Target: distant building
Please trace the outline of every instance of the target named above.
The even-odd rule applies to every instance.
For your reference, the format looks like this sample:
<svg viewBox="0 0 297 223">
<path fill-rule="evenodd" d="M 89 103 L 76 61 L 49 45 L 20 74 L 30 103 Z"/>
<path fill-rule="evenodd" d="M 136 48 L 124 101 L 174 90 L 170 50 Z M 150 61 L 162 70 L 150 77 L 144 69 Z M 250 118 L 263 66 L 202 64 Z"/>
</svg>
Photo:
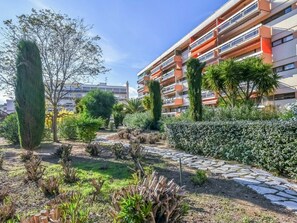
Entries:
<svg viewBox="0 0 297 223">
<path fill-rule="evenodd" d="M 7 102 L 1 105 L 0 106 L 0 113 L 3 114 L 10 114 L 15 112 L 14 100 L 10 99 L 8 99 L 5 101 Z"/>
<path fill-rule="evenodd" d="M 83 97 L 89 92 L 93 90 L 99 89 L 103 91 L 108 91 L 113 93 L 118 101 L 124 101 L 128 99 L 129 99 L 129 84 L 127 81 L 126 86 L 107 85 L 106 83 L 100 83 L 97 85 L 85 84 L 81 84 L 77 83 L 77 84 L 66 85 L 65 88 L 65 92 L 66 94 L 64 98 L 60 101 L 59 106 L 61 108 L 63 108 L 70 111 L 74 111 L 75 109 L 75 101 Z"/>
</svg>

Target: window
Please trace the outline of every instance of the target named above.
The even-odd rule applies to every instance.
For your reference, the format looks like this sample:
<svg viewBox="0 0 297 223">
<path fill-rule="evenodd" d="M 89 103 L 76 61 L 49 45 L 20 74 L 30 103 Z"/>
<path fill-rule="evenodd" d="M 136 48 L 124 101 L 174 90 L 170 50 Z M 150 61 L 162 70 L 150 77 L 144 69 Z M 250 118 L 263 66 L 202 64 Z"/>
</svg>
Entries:
<svg viewBox="0 0 297 223">
<path fill-rule="evenodd" d="M 290 70 L 295 68 L 295 64 L 293 63 L 292 63 L 285 65 L 284 68 L 285 71 Z"/>
<path fill-rule="evenodd" d="M 287 36 L 272 42 L 272 46 L 274 47 L 279 45 L 290 41 L 294 39 L 293 34 L 291 34 Z"/>
<path fill-rule="evenodd" d="M 284 71 L 291 70 L 291 69 L 295 69 L 295 64 L 293 63 L 289 63 L 291 64 L 288 64 L 274 68 L 274 71 L 277 73 Z"/>
<path fill-rule="evenodd" d="M 284 13 L 286 14 L 292 11 L 292 7 L 291 6 L 287 8 L 284 10 Z"/>
<path fill-rule="evenodd" d="M 269 23 L 270 22 L 288 13 L 292 11 L 292 7 L 291 6 L 287 8 L 283 10 L 282 10 L 279 12 L 270 17 L 263 22 L 263 24 Z"/>
</svg>

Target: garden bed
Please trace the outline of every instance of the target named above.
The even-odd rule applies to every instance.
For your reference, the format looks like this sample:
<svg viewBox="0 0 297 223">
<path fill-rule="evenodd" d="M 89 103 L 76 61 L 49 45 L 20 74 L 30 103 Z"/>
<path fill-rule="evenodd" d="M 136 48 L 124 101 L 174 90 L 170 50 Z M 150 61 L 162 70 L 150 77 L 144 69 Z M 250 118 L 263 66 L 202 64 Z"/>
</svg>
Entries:
<svg viewBox="0 0 297 223">
<path fill-rule="evenodd" d="M 210 174 L 206 183 L 201 186 L 196 186 L 190 181 L 195 172 L 193 169 L 184 167 L 183 172 L 183 181 L 187 193 L 186 200 L 189 210 L 183 222 L 295 222 L 296 215 L 278 206 L 273 205 L 262 196 L 257 194 L 249 189 L 229 180 L 224 179 L 219 176 Z M 94 158 L 89 156 L 84 150 L 85 144 L 77 142 L 67 142 L 73 144 L 72 157 L 72 164 L 78 172 L 79 181 L 71 184 L 62 183 L 61 189 L 67 191 L 73 190 L 81 192 L 85 197 L 87 206 L 89 206 L 91 215 L 92 222 L 112 222 L 109 212 L 110 195 L 116 190 L 132 183 L 132 172 L 128 166 L 133 164 L 127 160 L 115 160 L 109 153 L 103 154 L 103 157 Z M 45 197 L 41 190 L 33 183 L 24 183 L 24 169 L 23 164 L 20 159 L 21 150 L 10 146 L 4 145 L 5 157 L 4 170 L 0 171 L 0 185 L 8 185 L 10 195 L 17 205 L 17 212 L 19 215 L 36 213 L 45 208 L 46 203 L 52 198 Z M 144 162 L 146 166 L 150 166 L 160 174 L 179 182 L 179 167 L 177 162 L 170 161 L 156 156 L 147 154 Z M 61 168 L 56 157 L 51 155 L 58 144 L 43 144 L 41 148 L 35 152 L 43 158 L 43 164 L 47 167 L 46 174 L 48 176 L 57 175 L 61 172 Z M 109 182 L 104 184 L 100 198 L 91 203 L 91 194 L 92 188 L 89 183 L 90 179 L 95 178 L 100 176 L 104 178 Z"/>
</svg>

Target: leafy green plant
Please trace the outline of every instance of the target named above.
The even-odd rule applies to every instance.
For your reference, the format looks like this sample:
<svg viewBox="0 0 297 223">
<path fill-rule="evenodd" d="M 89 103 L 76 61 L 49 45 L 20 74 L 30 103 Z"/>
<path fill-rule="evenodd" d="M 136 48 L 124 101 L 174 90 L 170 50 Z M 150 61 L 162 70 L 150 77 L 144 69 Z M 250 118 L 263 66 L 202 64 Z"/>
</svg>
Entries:
<svg viewBox="0 0 297 223">
<path fill-rule="evenodd" d="M 59 158 L 60 158 L 60 162 L 63 163 L 69 162 L 71 159 L 71 157 L 72 145 L 69 144 L 65 145 L 67 144 L 63 144 L 59 146 L 54 154 L 56 156 Z"/>
<path fill-rule="evenodd" d="M 123 121 L 123 124 L 127 127 L 133 129 L 139 129 L 143 130 L 150 129 L 153 123 L 153 119 L 150 113 L 148 112 L 142 112 L 144 113 L 140 113 L 128 114 L 126 115 Z"/>
<path fill-rule="evenodd" d="M 22 162 L 26 162 L 30 160 L 33 155 L 33 151 L 30 151 L 29 150 L 22 152 L 20 155 L 20 157 Z"/>
<path fill-rule="evenodd" d="M 39 146 L 42 139 L 45 121 L 45 93 L 43 81 L 42 69 L 42 65 L 39 50 L 35 42 L 27 40 L 21 40 L 18 45 L 18 51 L 16 63 L 16 73 L 15 96 L 15 106 L 18 118 L 18 127 L 21 147 L 25 149 L 32 150 Z"/>
<path fill-rule="evenodd" d="M 71 166 L 71 162 L 69 161 L 61 163 L 63 171 L 63 177 L 65 182 L 68 183 L 74 183 L 78 181 L 79 179 L 77 175 L 77 173 L 76 169 Z"/>
<path fill-rule="evenodd" d="M 124 106 L 126 106 L 122 103 L 118 103 L 114 105 L 113 104 L 112 115 L 113 113 L 114 122 L 116 129 L 121 125 L 123 124 L 123 120 L 125 116 Z"/>
<path fill-rule="evenodd" d="M 127 159 L 128 153 L 128 149 L 126 148 L 125 147 L 122 143 L 116 143 L 112 145 L 111 144 L 110 148 L 114 155 L 116 159 L 120 159 L 122 160 Z"/>
<path fill-rule="evenodd" d="M 101 195 L 101 190 L 105 181 L 102 177 L 97 178 L 99 179 L 92 179 L 91 181 L 91 185 L 92 185 L 94 189 L 92 193 L 93 197 L 92 199 L 94 202 L 96 198 L 99 197 L 100 193 Z"/>
<path fill-rule="evenodd" d="M 207 180 L 207 176 L 206 171 L 202 170 L 197 170 L 195 174 L 191 179 L 191 181 L 192 181 L 194 185 L 198 185 L 200 186 L 206 182 Z"/>
<path fill-rule="evenodd" d="M 45 179 L 40 180 L 39 185 L 39 186 L 43 192 L 46 196 L 55 196 L 59 194 L 59 190 L 60 182 L 59 178 L 52 176 L 49 177 Z"/>
<path fill-rule="evenodd" d="M 90 118 L 87 118 L 82 116 L 77 122 L 78 134 L 79 139 L 83 141 L 84 142 L 91 142 L 96 137 L 96 133 L 99 129 L 100 128 L 104 126 L 105 121 L 101 118 L 94 119 Z"/>
<path fill-rule="evenodd" d="M 42 177 L 44 173 L 45 169 L 46 168 L 41 165 L 42 160 L 41 159 L 41 158 L 35 155 L 34 155 L 25 163 L 26 175 L 26 181 L 31 181 L 38 182 Z"/>
<path fill-rule="evenodd" d="M 279 121 L 275 120 L 273 121 L 242 121 L 187 123 L 172 123 L 167 126 L 168 141 L 174 147 L 191 153 L 229 160 L 233 160 L 244 163 L 260 166 L 270 171 L 297 178 L 296 160 L 297 154 L 297 121 Z"/>
<path fill-rule="evenodd" d="M 100 152 L 101 154 L 102 149 L 100 144 L 98 143 L 89 143 L 86 147 L 85 151 L 91 155 L 91 156 L 95 157 L 99 156 Z"/>
<path fill-rule="evenodd" d="M 140 113 L 144 111 L 144 108 L 143 108 L 141 100 L 137 98 L 133 98 L 128 100 L 127 100 L 125 104 L 125 113 L 128 114 Z"/>
<path fill-rule="evenodd" d="M 71 115 L 62 119 L 58 126 L 59 135 L 63 138 L 66 139 L 73 140 L 77 139 L 78 135 L 77 130 L 77 116 L 73 115 Z"/>
<path fill-rule="evenodd" d="M 5 138 L 5 139 L 14 144 L 19 144 L 18 124 L 18 121 L 16 113 L 8 115 L 5 119 L 4 119 L 0 125 L 0 133 L 1 137 Z"/>
</svg>

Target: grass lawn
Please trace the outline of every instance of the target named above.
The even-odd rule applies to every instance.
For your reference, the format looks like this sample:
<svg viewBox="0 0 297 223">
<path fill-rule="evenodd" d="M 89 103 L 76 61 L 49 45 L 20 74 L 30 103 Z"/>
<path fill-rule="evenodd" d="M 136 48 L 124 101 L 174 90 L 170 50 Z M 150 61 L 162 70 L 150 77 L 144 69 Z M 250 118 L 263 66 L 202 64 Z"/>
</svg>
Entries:
<svg viewBox="0 0 297 223">
<path fill-rule="evenodd" d="M 249 189 L 229 180 L 224 179 L 216 175 L 209 174 L 207 182 L 201 186 L 196 186 L 191 182 L 191 178 L 196 172 L 192 169 L 184 167 L 183 180 L 187 194 L 186 203 L 189 209 L 188 213 L 185 217 L 183 222 L 226 222 L 253 223 L 296 222 L 296 215 L 278 206 L 273 205 L 262 196 L 257 194 Z M 115 160 L 113 156 L 107 154 L 103 157 L 94 158 L 89 156 L 84 150 L 84 144 L 77 142 L 70 142 L 73 144 L 72 159 L 72 165 L 77 171 L 79 180 L 73 184 L 66 183 L 61 179 L 60 191 L 80 191 L 84 196 L 83 204 L 90 209 L 91 222 L 112 222 L 109 212 L 110 196 L 115 190 L 133 183 L 131 167 L 132 163 L 127 160 Z M 20 216 L 36 213 L 44 209 L 46 205 L 52 198 L 45 196 L 36 184 L 31 182 L 25 184 L 24 179 L 25 174 L 24 168 L 19 156 L 22 151 L 4 143 L 3 145 L 5 153 L 4 170 L 0 171 L 0 183 L 1 187 L 8 187 L 12 200 L 16 202 L 17 212 Z M 160 174 L 179 182 L 179 170 L 178 163 L 147 154 L 145 160 L 145 166 L 150 166 Z M 54 176 L 60 176 L 62 172 L 61 166 L 58 162 L 58 158 L 52 155 L 57 145 L 49 143 L 43 145 L 37 152 L 42 158 L 44 167 L 46 165 L 45 177 Z M 102 195 L 92 203 L 92 194 L 93 189 L 90 183 L 91 179 L 100 177 L 104 178 L 105 182 L 102 191 Z"/>
</svg>

